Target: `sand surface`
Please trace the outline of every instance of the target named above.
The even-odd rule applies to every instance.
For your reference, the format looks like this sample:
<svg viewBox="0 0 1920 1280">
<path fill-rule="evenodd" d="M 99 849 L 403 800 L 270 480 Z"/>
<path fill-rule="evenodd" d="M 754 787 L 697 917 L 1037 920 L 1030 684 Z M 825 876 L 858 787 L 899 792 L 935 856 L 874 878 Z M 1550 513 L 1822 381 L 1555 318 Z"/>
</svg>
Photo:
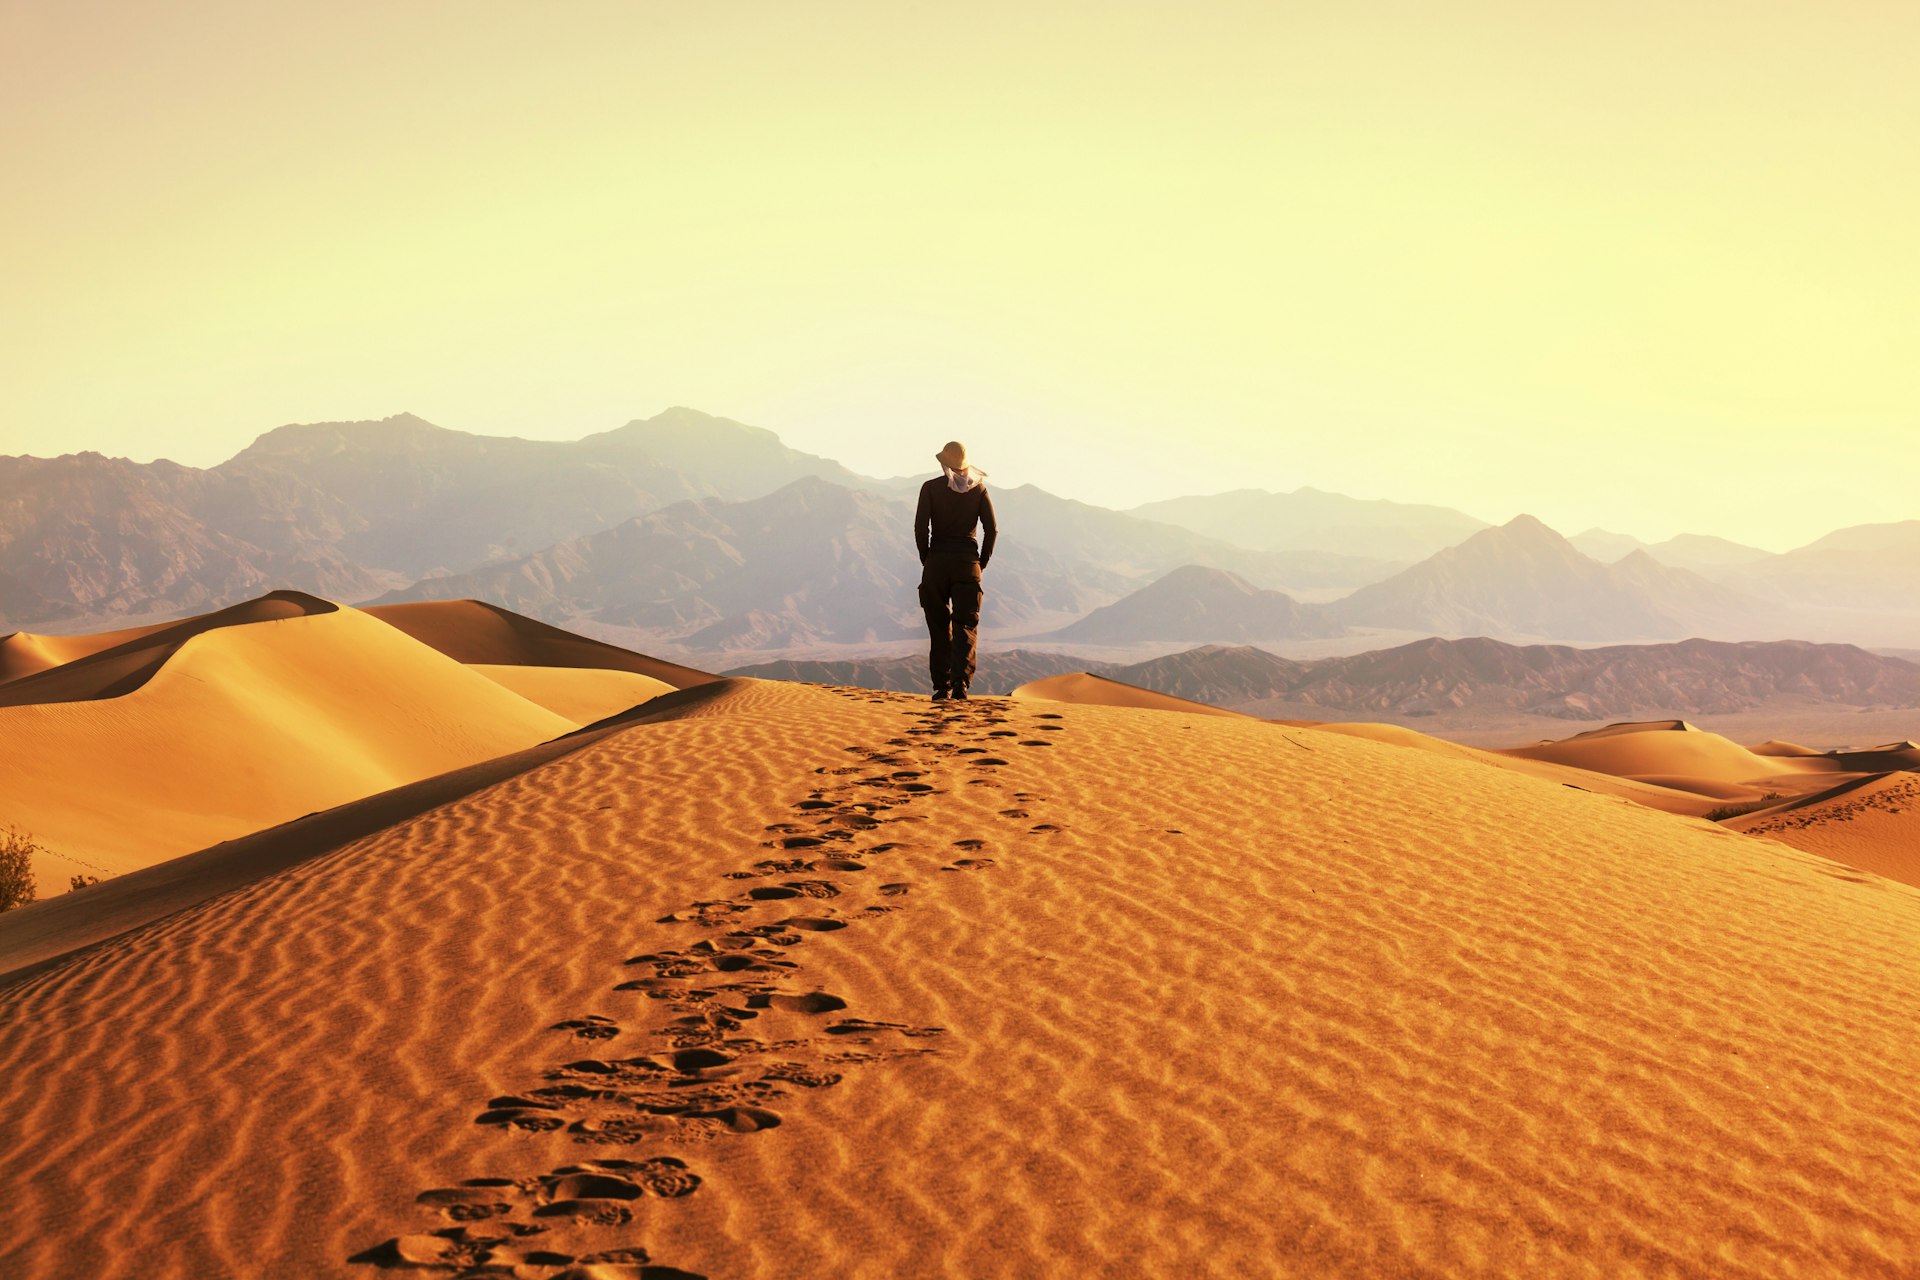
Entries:
<svg viewBox="0 0 1920 1280">
<path fill-rule="evenodd" d="M 0 1079 L 34 1082 L 0 1108 L 1 1275 L 374 1276 L 408 1261 L 447 1276 L 481 1260 L 543 1276 L 1908 1275 L 1920 1267 L 1920 994 L 1905 980 L 1920 944 L 1920 891 L 1769 841 L 1434 750 L 1213 715 L 1023 700 L 937 706 L 903 696 L 731 681 L 553 759 L 134 930 L 0 990 Z"/>
<path fill-rule="evenodd" d="M 488 664 L 470 664 L 468 669 L 579 725 L 591 724 L 673 691 L 676 687 L 654 677 L 619 670 Z"/>
</svg>

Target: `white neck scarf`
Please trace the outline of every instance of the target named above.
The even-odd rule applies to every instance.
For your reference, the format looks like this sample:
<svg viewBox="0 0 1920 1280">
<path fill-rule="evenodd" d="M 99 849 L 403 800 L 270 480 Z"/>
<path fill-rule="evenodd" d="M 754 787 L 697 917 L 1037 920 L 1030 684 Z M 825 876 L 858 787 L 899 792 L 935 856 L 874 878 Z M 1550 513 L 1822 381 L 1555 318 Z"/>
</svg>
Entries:
<svg viewBox="0 0 1920 1280">
<path fill-rule="evenodd" d="M 982 483 L 987 473 L 969 465 L 957 470 L 951 467 L 944 468 L 948 485 L 954 492 L 965 493 Z"/>
</svg>

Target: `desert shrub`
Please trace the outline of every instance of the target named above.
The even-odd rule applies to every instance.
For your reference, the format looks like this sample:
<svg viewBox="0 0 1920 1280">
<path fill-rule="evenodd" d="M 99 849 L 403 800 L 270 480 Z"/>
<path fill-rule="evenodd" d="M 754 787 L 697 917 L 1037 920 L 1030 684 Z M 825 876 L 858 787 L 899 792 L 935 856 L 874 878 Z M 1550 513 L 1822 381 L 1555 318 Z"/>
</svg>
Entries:
<svg viewBox="0 0 1920 1280">
<path fill-rule="evenodd" d="M 32 861 L 32 854 L 43 850 L 29 835 L 9 826 L 0 835 L 0 913 L 34 900 L 36 893 Z"/>
<path fill-rule="evenodd" d="M 79 874 L 70 877 L 70 892 L 101 883 L 101 877 L 88 874 Z"/>
<path fill-rule="evenodd" d="M 1703 815 L 1708 821 L 1718 822 L 1745 815 L 1771 806 L 1784 798 L 1781 793 L 1771 792 L 1758 800 L 1717 807 Z"/>
</svg>

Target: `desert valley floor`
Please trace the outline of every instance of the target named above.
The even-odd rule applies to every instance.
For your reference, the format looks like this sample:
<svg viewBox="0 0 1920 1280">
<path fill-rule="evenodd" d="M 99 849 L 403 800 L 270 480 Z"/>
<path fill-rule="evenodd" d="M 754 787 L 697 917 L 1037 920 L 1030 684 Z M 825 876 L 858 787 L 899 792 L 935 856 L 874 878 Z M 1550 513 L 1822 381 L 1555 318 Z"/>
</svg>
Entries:
<svg viewBox="0 0 1920 1280">
<path fill-rule="evenodd" d="M 1920 1269 L 1920 1011 L 1920 748 L 1837 755 L 1770 741 L 1749 748 L 1672 721 L 1495 754 L 1392 728 L 1271 723 L 1076 679 L 958 705 L 860 689 L 708 678 L 459 603 L 383 617 L 290 595 L 225 619 L 33 656 L 16 643 L 0 691 L 1 815 L 115 875 L 0 916 L 0 1275 L 708 1277 L 1454 1275 L 1903 1276 Z"/>
</svg>

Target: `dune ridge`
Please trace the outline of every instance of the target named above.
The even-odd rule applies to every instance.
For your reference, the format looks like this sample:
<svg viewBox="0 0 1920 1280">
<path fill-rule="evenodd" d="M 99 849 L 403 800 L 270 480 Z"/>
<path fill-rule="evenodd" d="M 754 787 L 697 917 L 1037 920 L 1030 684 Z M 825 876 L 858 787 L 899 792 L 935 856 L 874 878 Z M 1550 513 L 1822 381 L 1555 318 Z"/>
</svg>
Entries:
<svg viewBox="0 0 1920 1280">
<path fill-rule="evenodd" d="M 45 693 L 51 684 L 68 697 L 0 706 L 0 820 L 30 832 L 47 850 L 34 860 L 43 893 L 59 890 L 74 871 L 112 875 L 567 734 L 580 726 L 437 653 L 364 613 L 293 593 L 280 594 L 197 619 L 1 687 L 0 694 Z"/>
<path fill-rule="evenodd" d="M 35 651 L 43 657 L 72 656 L 0 686 L 0 707 L 115 698 L 142 688 L 188 641 L 219 629 L 329 613 L 339 607 L 330 602 L 297 591 L 278 591 L 219 610 L 161 626 L 89 636 L 59 638 L 63 644 L 34 644 Z"/>
<path fill-rule="evenodd" d="M 1920 995 L 1893 981 L 1920 945 L 1920 892 L 1798 851 L 1460 758 L 1244 719 L 998 699 L 947 708 L 889 695 L 741 681 L 670 719 L 632 723 L 566 755 L 84 952 L 0 990 L 0 1076 L 56 1082 L 0 1114 L 0 1193 L 36 1231 L 0 1236 L 0 1273 L 32 1278 L 79 1273 L 381 1275 L 384 1260 L 515 1251 L 529 1274 L 653 1265 L 696 1275 L 1447 1274 L 1902 1275 L 1920 1264 L 1920 1104 L 1906 1084 L 1920 1069 Z M 666 1113 L 636 1102 L 664 1072 L 711 1100 Z M 548 1226 L 541 1235 L 489 1244 L 504 1223 Z"/>
</svg>

